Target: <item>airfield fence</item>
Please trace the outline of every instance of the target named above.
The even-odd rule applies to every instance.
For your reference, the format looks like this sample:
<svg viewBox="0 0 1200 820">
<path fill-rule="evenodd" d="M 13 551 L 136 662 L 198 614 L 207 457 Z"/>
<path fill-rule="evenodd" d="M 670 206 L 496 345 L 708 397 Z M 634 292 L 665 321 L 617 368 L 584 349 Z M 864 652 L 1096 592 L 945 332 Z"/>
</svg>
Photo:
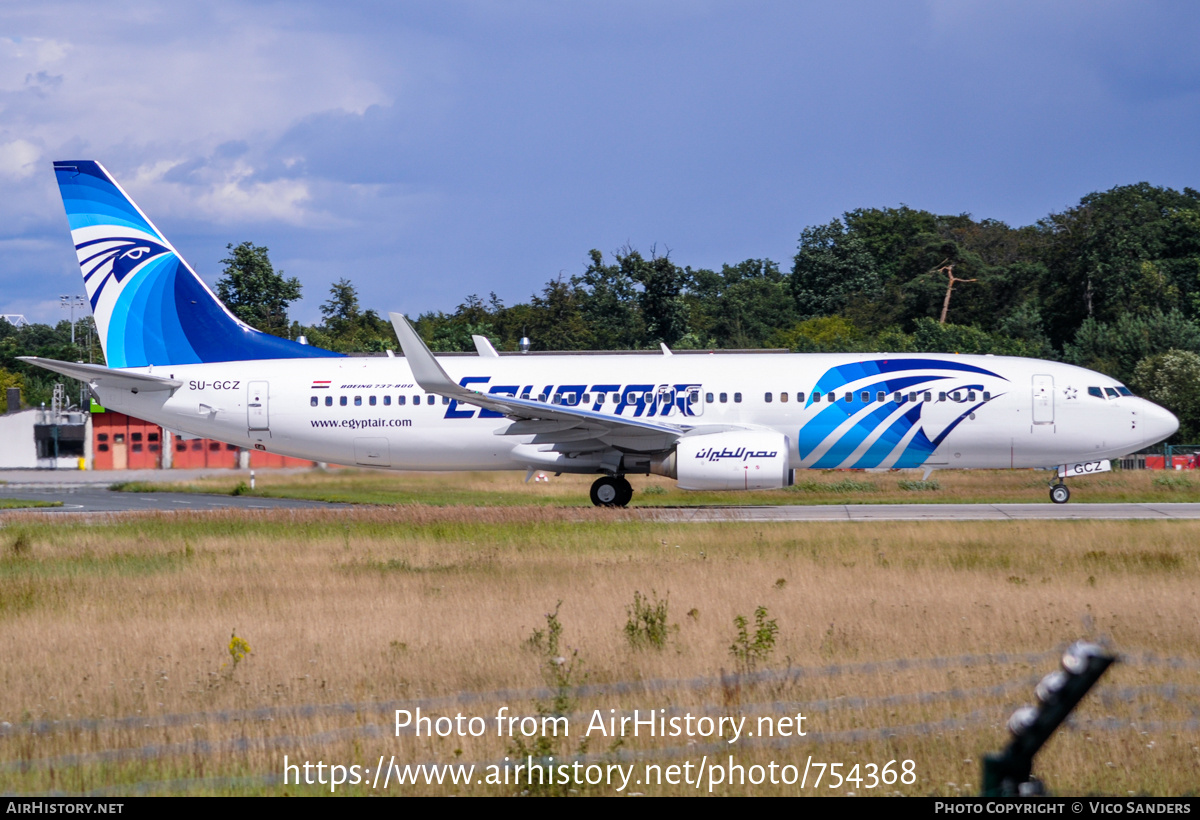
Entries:
<svg viewBox="0 0 1200 820">
<path fill-rule="evenodd" d="M 456 708 L 543 702 L 565 692 L 574 703 L 641 694 L 722 692 L 722 702 L 705 699 L 687 706 L 671 706 L 662 713 L 667 717 L 684 713 L 717 715 L 730 713 L 730 690 L 751 696 L 736 703 L 736 712 L 747 715 L 867 713 L 915 706 L 948 708 L 944 718 L 824 731 L 811 729 L 804 737 L 756 737 L 740 742 L 739 749 L 781 749 L 796 744 L 859 743 L 956 732 L 972 727 L 1002 727 L 1011 708 L 1030 699 L 1035 685 L 1062 653 L 1058 650 L 1038 653 L 967 655 L 765 670 L 747 674 L 728 673 L 683 679 L 628 680 L 555 689 L 547 688 L 507 689 L 403 700 L 321 703 L 202 712 L 33 721 L 0 725 L 0 744 L 23 749 L 16 759 L 0 760 L 0 771 L 12 785 L 21 774 L 50 769 L 62 773 L 79 767 L 183 757 L 198 759 L 261 752 L 315 753 L 332 744 L 397 737 L 393 716 L 399 708 L 444 714 Z M 1200 686 L 1169 682 L 1130 686 L 1099 686 L 1091 697 L 1106 711 L 1135 705 L 1132 715 L 1075 719 L 1063 727 L 1066 731 L 1160 733 L 1194 733 L 1200 730 Z M 991 670 L 1008 679 L 992 685 L 920 691 L 889 695 L 792 698 L 783 696 L 802 682 L 935 669 L 958 671 L 972 668 Z M 120 745 L 65 755 L 36 757 L 39 739 L 86 736 L 128 741 L 141 732 L 152 736 L 172 727 L 206 728 L 239 723 L 242 736 L 224 739 Z M 278 770 L 249 776 L 205 777 L 129 782 L 88 791 L 93 796 L 258 789 L 279 783 L 284 775 Z M 729 750 L 724 740 L 570 755 L 570 760 L 587 763 L 671 760 Z M 1122 666 L 1142 670 L 1200 672 L 1199 660 L 1160 656 L 1150 652 L 1126 652 L 1120 658 Z M 315 718 L 345 720 L 353 725 L 309 733 L 273 732 L 274 727 L 297 726 Z M 1160 719 L 1163 705 L 1172 704 L 1179 719 Z M 477 767 L 513 765 L 506 760 L 477 760 Z M 590 710 L 580 709 L 566 716 L 570 721 L 583 720 Z M 977 705 L 967 712 L 952 714 L 956 705 Z M 410 762 L 414 766 L 445 765 L 445 761 Z"/>
</svg>

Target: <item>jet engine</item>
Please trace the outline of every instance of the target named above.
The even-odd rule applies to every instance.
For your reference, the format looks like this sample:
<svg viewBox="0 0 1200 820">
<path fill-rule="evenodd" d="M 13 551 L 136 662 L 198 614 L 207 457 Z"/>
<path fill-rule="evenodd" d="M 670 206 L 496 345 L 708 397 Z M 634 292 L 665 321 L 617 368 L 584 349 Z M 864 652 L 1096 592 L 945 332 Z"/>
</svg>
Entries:
<svg viewBox="0 0 1200 820">
<path fill-rule="evenodd" d="M 651 472 L 676 479 L 680 488 L 688 490 L 729 490 L 774 489 L 791 486 L 794 477 L 789 462 L 790 443 L 787 436 L 775 432 L 759 431 L 735 431 L 682 438 L 671 454 L 651 464 Z"/>
</svg>

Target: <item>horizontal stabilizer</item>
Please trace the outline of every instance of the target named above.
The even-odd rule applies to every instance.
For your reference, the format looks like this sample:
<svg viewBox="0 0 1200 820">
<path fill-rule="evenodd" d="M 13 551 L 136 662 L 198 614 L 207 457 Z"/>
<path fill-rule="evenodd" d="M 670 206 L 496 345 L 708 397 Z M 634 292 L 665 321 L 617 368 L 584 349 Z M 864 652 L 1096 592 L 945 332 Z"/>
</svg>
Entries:
<svg viewBox="0 0 1200 820">
<path fill-rule="evenodd" d="M 109 368 L 101 365 L 78 363 L 71 363 L 37 357 L 23 357 L 16 357 L 26 362 L 89 384 L 95 387 L 107 387 L 138 391 L 172 391 L 182 386 L 182 381 L 165 377 Z"/>
</svg>

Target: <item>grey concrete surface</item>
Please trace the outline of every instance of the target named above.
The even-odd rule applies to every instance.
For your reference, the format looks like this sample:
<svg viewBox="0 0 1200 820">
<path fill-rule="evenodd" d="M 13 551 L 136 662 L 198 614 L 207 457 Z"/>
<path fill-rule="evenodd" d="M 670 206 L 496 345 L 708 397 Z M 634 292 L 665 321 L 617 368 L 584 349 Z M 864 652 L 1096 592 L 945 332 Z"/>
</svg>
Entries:
<svg viewBox="0 0 1200 820">
<path fill-rule="evenodd" d="M 190 481 L 205 477 L 218 477 L 244 481 L 249 481 L 250 470 L 197 469 L 187 470 L 78 471 L 70 470 L 0 470 L 0 498 L 62 502 L 62 507 L 20 508 L 0 511 L 0 516 L 30 512 L 49 513 L 106 513 L 185 510 L 311 508 L 342 508 L 348 505 L 316 501 L 189 493 L 134 493 L 109 491 L 108 487 L 117 482 L 140 481 L 164 482 L 171 481 Z M 308 472 L 307 468 L 292 470 L 272 470 L 272 475 L 284 472 Z"/>
</svg>

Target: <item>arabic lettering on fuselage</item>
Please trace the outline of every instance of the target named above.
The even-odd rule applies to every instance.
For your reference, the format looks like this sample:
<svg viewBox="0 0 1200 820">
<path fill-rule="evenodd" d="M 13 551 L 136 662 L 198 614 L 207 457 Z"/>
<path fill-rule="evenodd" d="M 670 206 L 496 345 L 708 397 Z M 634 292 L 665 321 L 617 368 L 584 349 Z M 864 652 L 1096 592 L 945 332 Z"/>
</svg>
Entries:
<svg viewBox="0 0 1200 820">
<path fill-rule="evenodd" d="M 503 395 L 545 401 L 549 403 L 579 407 L 597 412 L 610 412 L 619 416 L 626 415 L 626 409 L 630 417 L 663 417 L 676 413 L 683 416 L 694 416 L 701 401 L 699 384 L 592 384 L 539 385 L 491 384 L 491 376 L 468 376 L 459 380 L 460 386 L 492 395 Z M 489 418 L 502 418 L 502 414 L 491 410 L 474 408 L 452 400 L 444 415 L 446 419 Z M 615 403 L 611 399 L 614 394 L 618 397 Z M 486 391 L 481 388 L 488 384 Z"/>
<path fill-rule="evenodd" d="M 777 456 L 777 451 L 755 451 L 740 447 L 735 450 L 710 448 L 706 450 L 700 450 L 694 458 L 710 461 L 715 461 L 725 459 L 748 460 L 752 458 L 773 458 Z"/>
</svg>

